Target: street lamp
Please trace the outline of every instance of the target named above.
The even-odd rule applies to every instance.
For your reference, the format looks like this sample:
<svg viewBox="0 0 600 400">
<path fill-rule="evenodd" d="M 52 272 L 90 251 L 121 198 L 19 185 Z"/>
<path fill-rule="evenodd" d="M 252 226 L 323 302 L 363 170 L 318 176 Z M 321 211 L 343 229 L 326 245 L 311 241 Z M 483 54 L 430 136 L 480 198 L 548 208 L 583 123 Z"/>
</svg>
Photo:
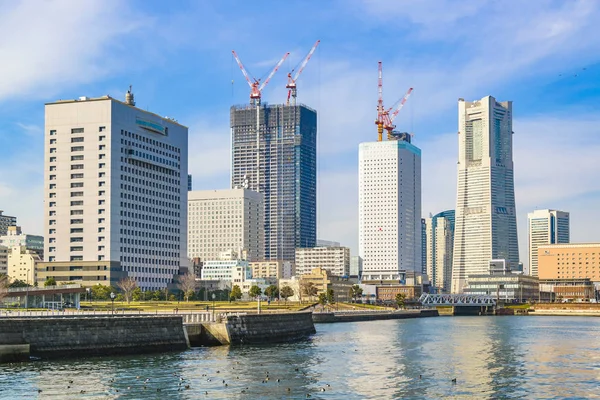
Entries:
<svg viewBox="0 0 600 400">
<path fill-rule="evenodd" d="M 87 287 L 89 288 L 86 288 L 86 301 L 92 302 L 91 301 L 91 288 Z"/>
<path fill-rule="evenodd" d="M 215 293 L 212 293 L 213 307 L 213 321 L 215 321 L 215 300 L 216 296 Z"/>
<path fill-rule="evenodd" d="M 116 296 L 114 292 L 112 292 L 111 291 L 110 296 L 112 303 L 112 313 L 114 316 L 114 301 Z"/>
</svg>

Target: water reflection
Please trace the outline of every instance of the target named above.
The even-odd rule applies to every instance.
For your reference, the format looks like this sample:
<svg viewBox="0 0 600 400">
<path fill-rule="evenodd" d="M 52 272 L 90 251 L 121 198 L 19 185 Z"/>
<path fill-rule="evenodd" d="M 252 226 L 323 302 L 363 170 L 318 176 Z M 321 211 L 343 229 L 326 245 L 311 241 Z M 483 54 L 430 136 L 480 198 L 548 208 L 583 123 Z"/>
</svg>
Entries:
<svg viewBox="0 0 600 400">
<path fill-rule="evenodd" d="M 319 325 L 317 335 L 301 343 L 260 346 L 200 348 L 180 353 L 127 357 L 56 361 L 0 365 L 0 399 L 33 398 L 162 399 L 304 399 L 308 393 L 312 399 L 473 398 L 595 398 L 600 379 L 600 319 L 577 317 L 443 317 L 424 319 Z"/>
</svg>

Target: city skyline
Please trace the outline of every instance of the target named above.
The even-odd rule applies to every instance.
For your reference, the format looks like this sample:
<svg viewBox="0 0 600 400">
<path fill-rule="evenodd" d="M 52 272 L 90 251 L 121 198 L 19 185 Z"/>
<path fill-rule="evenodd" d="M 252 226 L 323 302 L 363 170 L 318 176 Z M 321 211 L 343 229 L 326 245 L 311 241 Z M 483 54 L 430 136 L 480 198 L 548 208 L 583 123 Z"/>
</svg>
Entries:
<svg viewBox="0 0 600 400">
<path fill-rule="evenodd" d="M 142 107 L 173 116 L 191 127 L 190 149 L 195 149 L 190 163 L 195 189 L 226 188 L 229 174 L 228 106 L 247 101 L 247 88 L 237 70 L 231 71 L 231 48 L 240 49 L 252 70 L 272 66 L 282 51 L 292 51 L 289 66 L 284 64 L 265 93 L 265 102 L 278 103 L 285 101 L 285 73 L 299 61 L 318 37 L 322 42 L 298 84 L 298 100 L 319 110 L 318 201 L 318 236 L 341 242 L 357 253 L 356 144 L 375 138 L 376 64 L 381 59 L 386 62 L 386 97 L 400 98 L 408 85 L 416 89 L 397 121 L 401 129 L 415 132 L 414 143 L 423 150 L 423 215 L 455 207 L 455 100 L 459 97 L 474 99 L 493 93 L 498 99 L 511 99 L 515 105 L 515 177 L 521 260 L 527 264 L 527 213 L 537 208 L 558 208 L 572 211 L 572 242 L 597 241 L 593 228 L 598 222 L 593 211 L 598 199 L 593 179 L 600 163 L 597 159 L 599 116 L 591 113 L 598 96 L 598 29 L 592 24 L 600 15 L 600 6 L 589 2 L 522 4 L 506 10 L 488 3 L 457 6 L 451 3 L 416 4 L 408 9 L 399 4 L 355 1 L 340 14 L 341 2 L 325 4 L 317 16 L 299 3 L 294 4 L 297 13 L 306 13 L 308 21 L 293 35 L 279 37 L 259 32 L 260 40 L 237 34 L 246 30 L 243 16 L 248 6 L 224 4 L 207 7 L 187 3 L 178 11 L 165 10 L 159 5 L 109 3 L 108 8 L 92 1 L 81 4 L 55 2 L 35 7 L 24 2 L 5 7 L 5 30 L 28 24 L 34 27 L 22 37 L 13 39 L 5 54 L 12 61 L 1 67 L 7 82 L 0 90 L 0 155 L 5 160 L 0 167 L 0 207 L 8 215 L 16 215 L 25 232 L 43 234 L 42 195 L 43 185 L 42 160 L 43 101 L 107 93 L 119 99 L 131 82 Z M 501 47 L 491 52 L 482 42 L 473 48 L 464 41 L 477 29 Z M 257 8 L 270 16 L 284 16 L 290 9 L 268 3 Z M 375 45 L 372 16 L 377 14 L 387 45 Z M 206 33 L 191 22 L 199 15 L 209 15 Z M 83 26 L 90 26 L 83 41 L 73 41 Z M 111 60 L 135 58 L 141 62 L 113 65 Z M 169 50 L 159 56 L 143 42 L 152 41 L 155 48 Z M 209 43 L 204 37 L 213 29 L 222 34 Z M 40 49 L 61 43 L 50 56 Z M 336 15 L 339 29 L 331 29 L 330 15 Z M 159 35 L 147 27 L 158 27 L 157 16 L 161 15 Z M 223 28 L 224 14 L 234 22 Z M 397 20 L 402 28 L 381 24 Z M 551 25 L 558 28 L 548 34 L 544 28 Z M 284 24 L 285 19 L 275 18 L 273 24 Z M 357 28 L 349 34 L 343 27 Z M 390 54 L 389 47 L 402 49 Z M 445 51 L 431 51 L 440 45 Z M 176 63 L 185 57 L 186 65 Z"/>
</svg>

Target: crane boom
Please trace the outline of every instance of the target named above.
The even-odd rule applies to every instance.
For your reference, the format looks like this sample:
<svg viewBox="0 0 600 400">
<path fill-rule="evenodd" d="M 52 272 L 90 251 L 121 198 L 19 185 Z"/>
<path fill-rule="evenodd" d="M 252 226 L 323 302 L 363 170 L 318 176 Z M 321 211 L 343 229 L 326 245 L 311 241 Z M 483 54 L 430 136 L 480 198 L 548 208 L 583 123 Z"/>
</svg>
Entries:
<svg viewBox="0 0 600 400">
<path fill-rule="evenodd" d="M 398 106 L 394 112 L 390 115 L 390 123 L 393 123 L 394 119 L 395 119 L 399 112 L 403 107 L 407 100 L 410 96 L 413 90 L 413 88 L 409 88 L 407 92 L 400 102 Z M 388 109 L 388 113 L 391 109 L 391 107 L 389 111 Z"/>
<path fill-rule="evenodd" d="M 300 66 L 293 79 L 294 82 L 298 79 L 300 75 L 303 71 L 308 62 L 314 53 L 316 49 L 320 42 L 318 39 L 309 52 L 300 65 Z"/>
<path fill-rule="evenodd" d="M 232 50 L 232 53 L 239 67 L 247 81 L 247 82 L 251 88 L 253 87 L 253 83 L 250 77 L 242 63 L 235 50 Z M 255 78 L 254 81 L 256 81 Z"/>
<path fill-rule="evenodd" d="M 258 89 L 260 93 L 261 92 L 280 67 L 285 60 L 289 55 L 291 53 L 287 52 L 286 52 L 265 80 L 260 86 Z"/>
<path fill-rule="evenodd" d="M 293 99 L 294 106 L 295 104 L 295 100 L 297 96 L 297 87 L 296 82 L 306 66 L 308 62 L 314 53 L 316 49 L 320 42 L 320 40 L 317 40 L 309 52 L 302 61 L 299 65 L 298 69 L 292 77 L 293 70 L 288 73 L 288 82 L 286 86 L 288 90 L 287 102 L 288 106 L 289 104 L 290 95 Z"/>
</svg>

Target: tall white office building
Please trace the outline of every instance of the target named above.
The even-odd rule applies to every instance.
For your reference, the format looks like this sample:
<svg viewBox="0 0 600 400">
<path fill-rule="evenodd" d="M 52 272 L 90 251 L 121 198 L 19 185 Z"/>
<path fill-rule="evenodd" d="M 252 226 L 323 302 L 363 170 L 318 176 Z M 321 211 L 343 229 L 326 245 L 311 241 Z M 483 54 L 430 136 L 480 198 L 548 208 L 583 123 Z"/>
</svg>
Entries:
<svg viewBox="0 0 600 400">
<path fill-rule="evenodd" d="M 221 253 L 232 250 L 248 261 L 255 261 L 263 259 L 264 249 L 264 198 L 262 194 L 245 188 L 193 191 L 188 192 L 188 258 L 198 258 L 202 261 L 217 259 Z"/>
<path fill-rule="evenodd" d="M 513 267 L 519 263 L 513 169 L 512 146 L 512 102 L 497 102 L 491 95 L 477 101 L 469 102 L 459 98 L 459 130 L 458 134 L 459 142 L 456 219 L 453 258 L 452 293 L 461 293 L 469 275 L 489 273 L 489 260 L 505 259 Z"/>
<path fill-rule="evenodd" d="M 569 213 L 556 210 L 544 209 L 546 210 L 536 210 L 528 215 L 529 254 L 529 275 L 534 276 L 538 276 L 538 247 L 541 245 L 554 244 L 567 244 L 570 240 L 570 224 Z"/>
<path fill-rule="evenodd" d="M 410 136 L 406 136 L 406 140 L 397 140 L 361 143 L 359 147 L 359 255 L 363 261 L 363 282 L 373 280 L 382 281 L 404 281 L 407 272 L 421 274 L 422 269 L 421 246 L 421 151 L 410 142 Z"/>
<path fill-rule="evenodd" d="M 454 210 L 448 210 L 424 219 L 425 227 L 425 257 L 426 273 L 436 293 L 449 293 L 451 289 L 453 252 L 455 218 L 455 214 Z"/>
<path fill-rule="evenodd" d="M 188 128 L 171 119 L 137 108 L 129 90 L 124 103 L 109 96 L 60 101 L 45 104 L 45 166 L 44 170 L 45 232 L 45 263 L 41 264 L 38 280 L 53 277 L 58 281 L 75 281 L 85 285 L 114 284 L 124 276 L 132 276 L 143 290 L 154 290 L 166 287 L 182 265 L 187 266 L 187 180 Z"/>
</svg>

